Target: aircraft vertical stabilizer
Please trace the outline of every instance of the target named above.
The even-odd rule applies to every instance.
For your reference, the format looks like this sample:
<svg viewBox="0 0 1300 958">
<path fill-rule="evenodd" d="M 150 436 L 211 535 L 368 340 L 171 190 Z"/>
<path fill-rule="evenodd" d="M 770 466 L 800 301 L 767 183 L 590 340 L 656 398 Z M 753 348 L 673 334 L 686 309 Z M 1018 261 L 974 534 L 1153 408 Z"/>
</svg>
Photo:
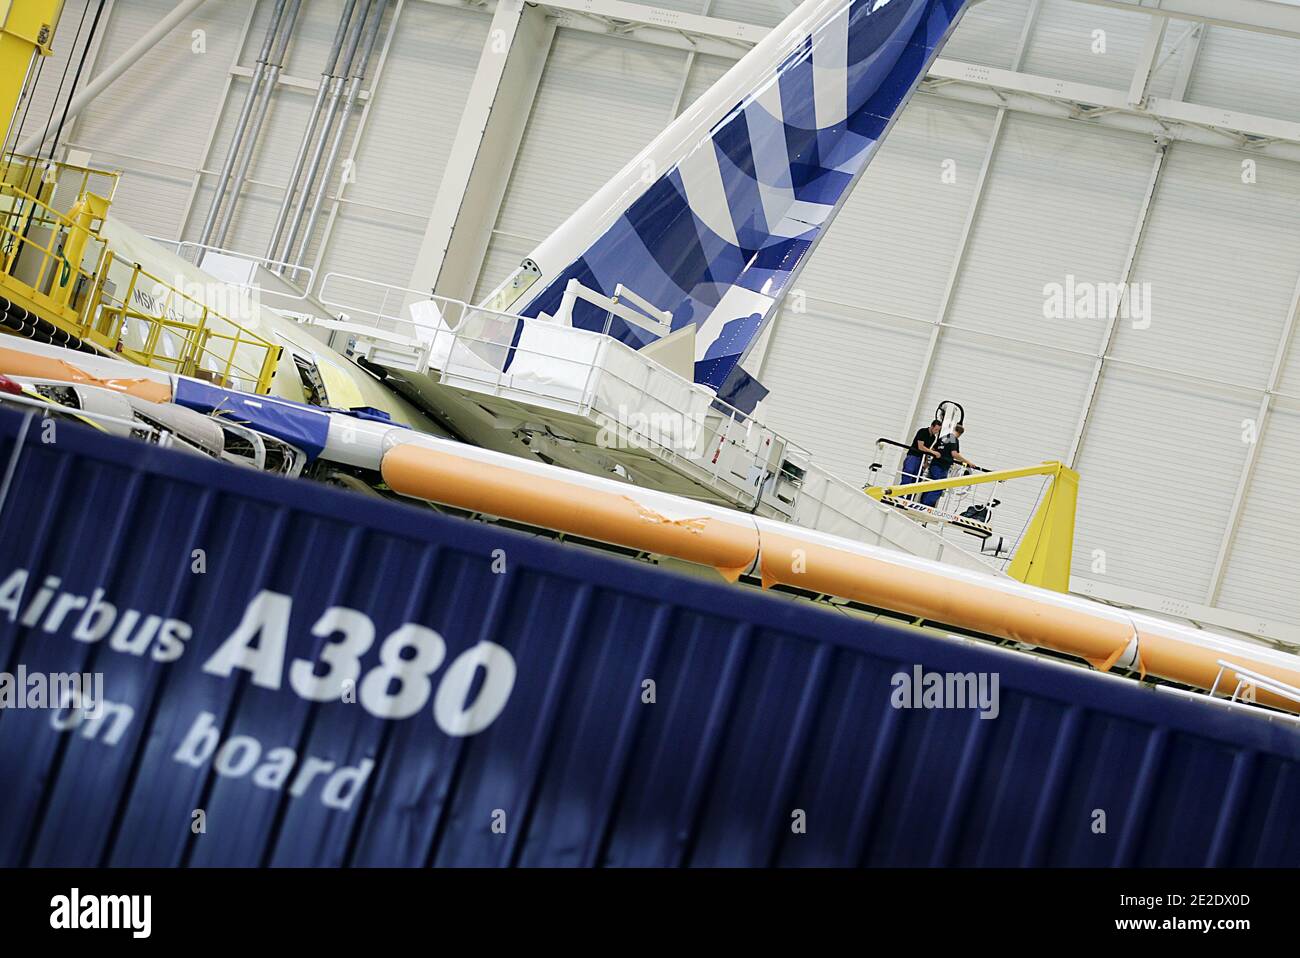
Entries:
<svg viewBox="0 0 1300 958">
<path fill-rule="evenodd" d="M 493 297 L 500 306 L 504 295 L 522 315 L 556 314 L 572 279 L 607 297 L 620 285 L 672 315 L 672 329 L 696 325 L 695 379 L 729 397 L 735 393 L 742 361 L 773 317 L 807 260 L 963 12 L 970 0 L 807 0 L 545 241 Z M 573 325 L 602 331 L 609 319 L 607 310 L 579 298 L 572 312 Z M 654 339 L 654 333 L 615 318 L 609 333 L 638 348 Z"/>
</svg>

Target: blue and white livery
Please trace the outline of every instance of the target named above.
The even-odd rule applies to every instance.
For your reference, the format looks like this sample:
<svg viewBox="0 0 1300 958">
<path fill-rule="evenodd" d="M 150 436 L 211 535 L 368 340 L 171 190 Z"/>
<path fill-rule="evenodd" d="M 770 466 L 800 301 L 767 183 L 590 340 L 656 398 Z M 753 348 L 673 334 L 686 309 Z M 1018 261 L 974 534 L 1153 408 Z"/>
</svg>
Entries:
<svg viewBox="0 0 1300 958">
<path fill-rule="evenodd" d="M 751 409 L 756 385 L 739 367 L 774 316 L 801 270 L 970 0 L 807 0 L 548 239 L 503 289 L 527 271 L 539 274 L 514 306 L 521 315 L 557 314 L 570 280 L 610 297 L 620 284 L 672 316 L 672 330 L 696 326 L 695 379 L 732 400 L 749 391 Z M 574 326 L 601 330 L 609 319 L 606 310 L 580 299 L 571 313 Z M 616 319 L 609 333 L 635 347 L 646 345 L 654 334 Z"/>
</svg>

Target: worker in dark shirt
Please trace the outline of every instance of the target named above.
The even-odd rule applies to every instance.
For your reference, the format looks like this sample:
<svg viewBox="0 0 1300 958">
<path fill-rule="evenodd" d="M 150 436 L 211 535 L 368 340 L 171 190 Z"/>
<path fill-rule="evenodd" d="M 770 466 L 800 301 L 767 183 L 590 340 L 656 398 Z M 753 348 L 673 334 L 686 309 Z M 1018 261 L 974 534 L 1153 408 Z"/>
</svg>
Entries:
<svg viewBox="0 0 1300 958">
<path fill-rule="evenodd" d="M 964 432 L 964 426 L 958 423 L 952 433 L 943 436 L 934 443 L 935 457 L 930 464 L 929 479 L 936 480 L 948 478 L 951 469 L 955 463 L 960 463 L 972 469 L 978 468 L 960 453 L 960 438 Z M 923 493 L 921 500 L 924 505 L 932 507 L 936 505 L 942 495 L 942 490 Z"/>
<path fill-rule="evenodd" d="M 925 457 L 937 458 L 938 452 L 932 447 L 940 433 L 941 421 L 936 419 L 928 427 L 917 431 L 905 456 L 900 483 L 907 484 L 922 481 L 922 464 Z"/>
</svg>

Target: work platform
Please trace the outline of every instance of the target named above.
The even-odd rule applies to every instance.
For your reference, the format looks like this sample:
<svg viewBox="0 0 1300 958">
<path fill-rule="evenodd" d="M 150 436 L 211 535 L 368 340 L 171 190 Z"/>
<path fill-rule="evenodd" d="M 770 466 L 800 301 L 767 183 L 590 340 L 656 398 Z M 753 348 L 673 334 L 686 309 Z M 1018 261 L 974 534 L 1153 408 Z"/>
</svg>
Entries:
<svg viewBox="0 0 1300 958">
<path fill-rule="evenodd" d="M 546 461 L 598 475 L 614 475 L 636 485 L 669 492 L 983 572 L 1001 572 L 1000 567 L 862 494 L 861 490 L 818 465 L 808 451 L 648 355 L 608 336 L 546 319 L 526 318 L 338 274 L 325 275 L 318 296 L 339 320 L 303 319 L 331 331 L 333 345 L 386 377 L 386 381 L 470 441 L 502 451 L 530 452 Z"/>
</svg>

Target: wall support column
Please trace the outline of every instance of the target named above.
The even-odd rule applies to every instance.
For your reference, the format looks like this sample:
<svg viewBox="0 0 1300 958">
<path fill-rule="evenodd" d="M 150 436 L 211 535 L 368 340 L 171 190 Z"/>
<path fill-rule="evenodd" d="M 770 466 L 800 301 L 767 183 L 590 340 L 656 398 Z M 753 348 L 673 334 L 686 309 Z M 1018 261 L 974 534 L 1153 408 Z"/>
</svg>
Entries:
<svg viewBox="0 0 1300 958">
<path fill-rule="evenodd" d="M 467 302 L 472 300 L 510 176 L 537 91 L 556 27 L 543 9 L 514 0 L 501 0 L 497 7 L 440 186 L 408 286 Z"/>
</svg>

